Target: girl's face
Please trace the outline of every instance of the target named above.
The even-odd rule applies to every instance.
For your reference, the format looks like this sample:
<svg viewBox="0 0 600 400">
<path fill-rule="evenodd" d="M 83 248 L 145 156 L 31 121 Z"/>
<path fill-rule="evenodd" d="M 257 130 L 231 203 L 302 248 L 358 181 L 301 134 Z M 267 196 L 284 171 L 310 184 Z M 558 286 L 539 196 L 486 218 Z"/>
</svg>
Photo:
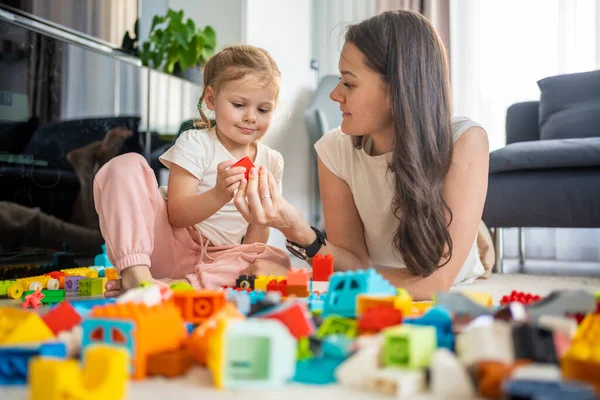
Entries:
<svg viewBox="0 0 600 400">
<path fill-rule="evenodd" d="M 343 119 L 341 127 L 342 132 L 349 135 L 356 136 L 385 132 L 393 128 L 390 97 L 387 87 L 379 74 L 371 70 L 365 65 L 363 53 L 351 42 L 346 42 L 343 47 L 339 62 L 339 68 L 341 75 L 340 82 L 329 95 L 332 100 L 339 103 Z"/>
<path fill-rule="evenodd" d="M 277 89 L 277 82 L 271 86 L 265 87 L 259 78 L 250 74 L 238 80 L 228 82 L 221 87 L 219 93 L 215 93 L 214 88 L 209 86 L 206 90 L 205 101 L 208 109 L 215 112 L 216 125 L 218 130 L 231 145 L 248 145 L 261 138 L 268 130 L 276 103 Z"/>
</svg>

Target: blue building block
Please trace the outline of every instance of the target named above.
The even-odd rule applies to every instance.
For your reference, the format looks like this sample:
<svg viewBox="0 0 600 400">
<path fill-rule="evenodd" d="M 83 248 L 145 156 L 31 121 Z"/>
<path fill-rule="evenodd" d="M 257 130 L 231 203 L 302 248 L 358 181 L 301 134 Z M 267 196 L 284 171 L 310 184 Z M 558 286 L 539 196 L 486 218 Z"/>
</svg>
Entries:
<svg viewBox="0 0 600 400">
<path fill-rule="evenodd" d="M 86 318 L 89 313 L 94 306 L 102 306 L 107 304 L 111 304 L 116 302 L 116 298 L 96 298 L 98 299 L 80 300 L 76 300 L 74 299 L 69 301 L 73 307 L 82 318 Z"/>
<path fill-rule="evenodd" d="M 103 252 L 97 255 L 96 254 L 94 261 L 94 265 L 99 266 L 110 267 L 114 267 L 110 260 L 109 259 L 106 250 L 106 246 L 104 243 L 101 247 Z"/>
<path fill-rule="evenodd" d="M 510 380 L 503 385 L 503 391 L 505 398 L 510 399 L 550 400 L 593 400 L 598 399 L 592 386 L 579 382 L 573 381 L 569 382 L 555 381 L 514 380 Z"/>
<path fill-rule="evenodd" d="M 135 373 L 134 368 L 133 361 L 136 356 L 135 351 L 135 344 L 134 333 L 136 329 L 136 323 L 132 320 L 107 319 L 99 318 L 84 319 L 82 324 L 83 336 L 81 346 L 81 354 L 85 355 L 85 350 L 88 346 L 98 344 L 106 344 L 125 349 L 128 353 L 132 361 L 130 366 L 131 368 L 131 373 Z"/>
<path fill-rule="evenodd" d="M 23 385 L 27 383 L 28 371 L 28 365 L 31 358 L 37 356 L 49 356 L 61 358 L 65 358 L 67 354 L 65 343 L 60 342 L 47 342 L 38 346 L 6 347 L 0 347 L 0 385 Z"/>
<path fill-rule="evenodd" d="M 237 308 L 240 313 L 246 316 L 250 313 L 251 302 L 249 293 L 245 291 L 237 291 L 232 288 L 226 288 L 226 300 L 231 302 L 236 305 Z"/>
<path fill-rule="evenodd" d="M 372 268 L 364 270 L 337 272 L 330 276 L 328 292 L 324 296 L 324 301 L 323 316 L 334 314 L 351 318 L 356 318 L 356 298 L 360 294 L 397 295 L 397 289 Z"/>
<path fill-rule="evenodd" d="M 306 300 L 307 300 L 309 309 L 312 312 L 321 312 L 323 311 L 324 303 L 323 295 L 318 294 L 314 293 L 311 293 Z"/>
<path fill-rule="evenodd" d="M 423 326 L 433 326 L 436 330 L 437 347 L 441 347 L 453 351 L 455 339 L 452 327 L 452 317 L 446 309 L 438 307 L 432 307 L 422 316 L 418 318 L 406 318 L 402 323 Z"/>
<path fill-rule="evenodd" d="M 98 275 L 99 278 L 105 277 L 105 271 L 106 267 L 105 266 L 101 266 L 96 265 L 88 267 L 91 269 L 97 271 Z"/>
<path fill-rule="evenodd" d="M 266 293 L 265 291 L 255 290 L 252 291 L 247 294 L 249 294 L 250 304 L 253 305 L 260 301 L 262 301 L 265 299 Z"/>
<path fill-rule="evenodd" d="M 335 383 L 336 379 L 334 373 L 336 369 L 351 353 L 350 347 L 353 341 L 343 335 L 331 335 L 324 339 L 321 344 L 320 354 L 314 357 L 296 362 L 296 369 L 293 382 L 317 385 L 323 385 Z"/>
</svg>

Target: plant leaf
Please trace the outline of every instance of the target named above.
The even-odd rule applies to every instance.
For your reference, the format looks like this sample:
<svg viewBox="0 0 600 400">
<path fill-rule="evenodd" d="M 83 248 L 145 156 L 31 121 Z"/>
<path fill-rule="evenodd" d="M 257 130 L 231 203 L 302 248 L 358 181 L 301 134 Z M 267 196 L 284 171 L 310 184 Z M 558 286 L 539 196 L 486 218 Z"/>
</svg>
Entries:
<svg viewBox="0 0 600 400">
<path fill-rule="evenodd" d="M 150 30 L 151 33 L 155 28 L 156 26 L 164 22 L 165 21 L 165 17 L 161 17 L 157 15 L 156 14 L 153 18 Z"/>
<path fill-rule="evenodd" d="M 213 50 L 216 46 L 216 33 L 212 27 L 207 25 L 204 30 L 204 34 L 207 39 L 207 46 L 213 48 Z"/>
</svg>

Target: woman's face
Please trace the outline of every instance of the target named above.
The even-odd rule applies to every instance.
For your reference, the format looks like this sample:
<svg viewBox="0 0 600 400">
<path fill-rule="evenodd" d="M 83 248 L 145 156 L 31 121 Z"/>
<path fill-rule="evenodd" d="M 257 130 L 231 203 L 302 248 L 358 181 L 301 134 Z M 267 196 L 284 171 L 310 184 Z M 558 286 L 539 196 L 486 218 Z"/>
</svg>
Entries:
<svg viewBox="0 0 600 400">
<path fill-rule="evenodd" d="M 364 55 L 352 42 L 346 42 L 343 47 L 339 62 L 339 67 L 341 78 L 339 83 L 329 95 L 332 100 L 339 103 L 343 119 L 341 127 L 342 132 L 349 135 L 358 136 L 388 131 L 393 128 L 390 103 L 388 90 L 381 76 L 367 67 L 364 62 Z"/>
</svg>

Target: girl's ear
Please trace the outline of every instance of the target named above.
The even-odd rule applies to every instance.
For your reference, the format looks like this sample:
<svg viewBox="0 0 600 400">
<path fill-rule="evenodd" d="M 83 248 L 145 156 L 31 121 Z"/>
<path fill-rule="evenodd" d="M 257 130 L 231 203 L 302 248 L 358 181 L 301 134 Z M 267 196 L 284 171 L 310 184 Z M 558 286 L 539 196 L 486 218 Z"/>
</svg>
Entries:
<svg viewBox="0 0 600 400">
<path fill-rule="evenodd" d="M 208 86 L 206 89 L 204 99 L 205 102 L 207 107 L 210 111 L 214 111 L 215 109 L 215 105 L 216 99 L 215 92 L 212 86 Z"/>
</svg>

